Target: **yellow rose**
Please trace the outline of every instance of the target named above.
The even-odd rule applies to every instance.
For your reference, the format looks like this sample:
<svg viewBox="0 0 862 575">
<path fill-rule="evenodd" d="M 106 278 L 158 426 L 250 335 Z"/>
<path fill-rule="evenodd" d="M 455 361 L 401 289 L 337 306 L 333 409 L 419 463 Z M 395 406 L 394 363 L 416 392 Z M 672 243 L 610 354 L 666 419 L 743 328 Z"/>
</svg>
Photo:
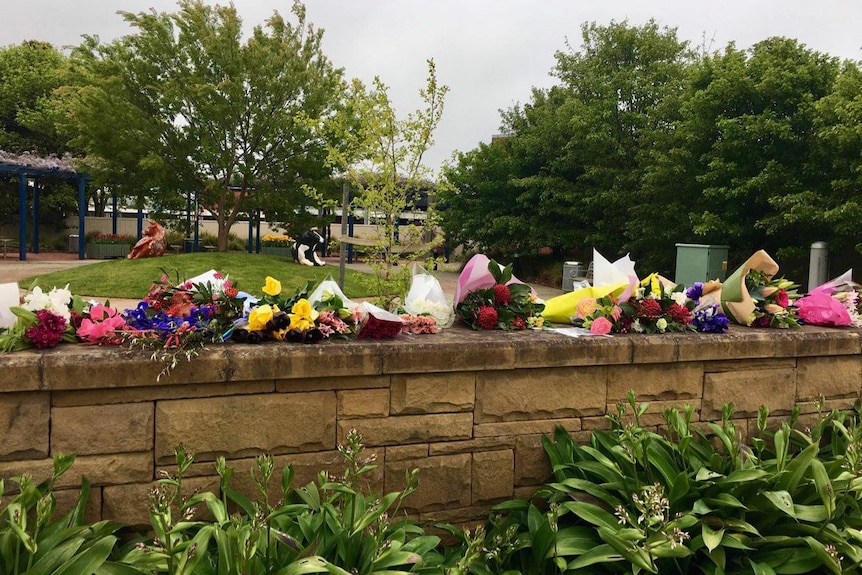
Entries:
<svg viewBox="0 0 862 575">
<path fill-rule="evenodd" d="M 250 312 L 248 320 L 250 331 L 257 331 L 265 329 L 267 323 L 272 320 L 273 314 L 274 314 L 273 307 L 267 304 L 253 308 Z"/>
<path fill-rule="evenodd" d="M 280 281 L 273 278 L 267 275 L 266 280 L 266 284 L 261 290 L 266 294 L 274 297 L 280 294 L 282 290 L 282 287 Z"/>
<path fill-rule="evenodd" d="M 301 298 L 292 306 L 291 313 L 311 320 L 316 320 L 319 315 L 317 311 L 313 309 L 310 303 L 307 299 Z"/>
<path fill-rule="evenodd" d="M 308 318 L 300 315 L 291 314 L 290 317 L 291 322 L 289 328 L 291 330 L 296 329 L 302 331 L 314 328 L 315 326 L 314 322 Z"/>
</svg>

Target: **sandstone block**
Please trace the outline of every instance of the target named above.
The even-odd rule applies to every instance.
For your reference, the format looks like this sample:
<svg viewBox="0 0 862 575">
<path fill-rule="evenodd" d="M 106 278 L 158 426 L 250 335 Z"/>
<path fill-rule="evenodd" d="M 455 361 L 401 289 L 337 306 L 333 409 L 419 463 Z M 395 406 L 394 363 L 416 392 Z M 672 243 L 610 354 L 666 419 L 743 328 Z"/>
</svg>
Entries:
<svg viewBox="0 0 862 575">
<path fill-rule="evenodd" d="M 544 449 L 541 435 L 521 436 L 516 439 L 513 484 L 518 487 L 543 485 L 552 475 L 552 470 L 549 458 Z"/>
<path fill-rule="evenodd" d="M 472 475 L 472 504 L 510 498 L 512 496 L 514 480 L 514 450 L 498 450 L 496 451 L 478 452 L 473 454 Z"/>
<path fill-rule="evenodd" d="M 549 419 L 478 424 L 474 426 L 474 434 L 475 438 L 517 436 L 539 434 L 552 434 L 557 427 L 562 427 L 568 431 L 575 432 L 582 429 L 582 423 L 580 418 L 567 418 L 563 419 Z"/>
<path fill-rule="evenodd" d="M 632 340 L 632 364 L 671 364 L 686 359 L 679 357 L 678 339 L 675 334 L 647 334 L 638 336 Z"/>
<path fill-rule="evenodd" d="M 429 445 L 429 455 L 441 455 L 459 453 L 472 453 L 481 451 L 505 449 L 513 449 L 515 446 L 515 436 L 492 436 L 490 437 L 477 437 L 471 440 L 433 443 Z"/>
<path fill-rule="evenodd" d="M 79 487 L 84 477 L 88 479 L 92 485 L 108 485 L 122 483 L 133 483 L 151 481 L 154 477 L 154 466 L 151 452 L 131 453 L 85 456 L 77 457 L 71 468 L 57 480 L 56 485 L 60 487 Z"/>
<path fill-rule="evenodd" d="M 854 356 L 810 357 L 799 358 L 797 365 L 797 401 L 816 400 L 820 395 L 832 399 L 840 398 L 857 397 L 862 389 L 862 355 Z"/>
<path fill-rule="evenodd" d="M 136 528 L 145 528 L 151 526 L 151 520 L 149 514 L 150 504 L 149 499 L 151 490 L 157 486 L 156 482 L 114 485 L 104 486 L 102 496 L 103 501 L 102 514 L 103 519 L 118 521 Z M 212 477 L 184 478 L 182 492 L 185 497 L 189 496 L 196 490 L 218 494 L 219 484 L 217 475 Z M 200 518 L 207 515 L 206 507 L 202 506 L 195 513 L 195 518 Z"/>
<path fill-rule="evenodd" d="M 226 383 L 204 383 L 180 385 L 163 385 L 126 388 L 114 388 L 87 390 L 59 391 L 52 394 L 52 407 L 66 407 L 146 402 L 152 402 L 157 400 L 200 398 L 233 395 L 272 393 L 275 389 L 275 381 L 259 382 L 242 381 Z"/>
<path fill-rule="evenodd" d="M 414 341 L 395 341 L 386 343 L 385 352 L 380 355 L 383 372 L 388 374 L 407 373 L 428 373 L 441 372 L 512 369 L 515 365 L 515 341 L 520 337 L 531 334 L 517 333 L 496 333 L 489 331 L 478 332 L 462 326 L 455 326 L 427 339 L 418 338 Z"/>
<path fill-rule="evenodd" d="M 42 370 L 42 355 L 39 351 L 19 351 L 13 354 L 3 354 L 2 360 L 3 380 L 0 390 L 4 393 L 11 392 L 36 391 L 40 390 Z M 0 402 L 4 401 L 1 395 Z"/>
<path fill-rule="evenodd" d="M 415 468 L 419 468 L 419 489 L 407 498 L 404 503 L 406 508 L 416 510 L 420 512 L 438 510 L 448 508 L 469 506 L 471 501 L 471 466 L 472 458 L 470 454 L 456 454 L 411 460 L 387 462 L 385 466 L 385 492 L 402 491 L 404 487 L 405 472 Z"/>
<path fill-rule="evenodd" d="M 263 453 L 276 454 L 331 449 L 335 448 L 335 421 L 336 401 L 334 392 L 311 392 L 292 394 L 269 394 L 248 396 L 169 401 L 156 402 L 156 433 L 155 440 L 157 461 L 165 463 L 173 460 L 174 447 L 181 443 L 196 453 L 197 460 L 213 460 L 220 454 L 230 459 Z"/>
<path fill-rule="evenodd" d="M 416 444 L 418 445 L 396 446 L 385 447 L 385 461 L 390 462 L 424 458 L 429 455 L 429 444 Z"/>
<path fill-rule="evenodd" d="M 744 417 L 756 417 L 760 405 L 767 405 L 772 413 L 780 414 L 790 412 L 796 399 L 796 371 L 791 369 L 776 369 L 705 374 L 704 396 L 702 403 L 701 419 L 708 420 L 721 418 L 722 405 L 729 402 L 734 403 L 734 416 L 739 418 Z"/>
<path fill-rule="evenodd" d="M 476 423 L 485 423 L 537 419 L 562 419 L 603 413 L 606 404 L 608 381 L 608 367 L 572 367 L 508 371 L 504 373 L 482 372 L 477 375 Z"/>
<path fill-rule="evenodd" d="M 608 390 L 608 402 L 612 403 L 619 400 L 625 400 L 630 389 L 634 392 L 638 401 L 666 400 L 700 398 L 703 390 L 703 367 L 701 362 L 679 362 L 663 364 L 642 364 L 627 366 L 616 366 L 609 377 Z"/>
<path fill-rule="evenodd" d="M 337 414 L 339 418 L 350 418 L 385 417 L 389 415 L 390 395 L 389 390 L 384 388 L 374 389 L 348 390 L 337 391 Z"/>
<path fill-rule="evenodd" d="M 791 358 L 796 356 L 797 337 L 786 330 L 756 330 L 744 327 L 732 326 L 726 334 L 687 334 L 679 336 L 670 336 L 676 339 L 678 347 L 678 357 L 683 361 L 696 361 L 748 359 L 755 358 Z"/>
<path fill-rule="evenodd" d="M 4 431 L 3 440 L 0 444 L 0 460 L 23 459 L 37 459 L 48 456 L 49 450 L 49 434 L 50 398 L 48 393 L 40 392 L 0 393 L 0 428 Z"/>
<path fill-rule="evenodd" d="M 309 391 L 341 390 L 377 389 L 390 387 L 390 375 L 369 375 L 368 376 L 318 377 L 309 377 L 297 379 L 280 379 L 276 381 L 276 391 L 283 393 L 291 393 Z"/>
<path fill-rule="evenodd" d="M 710 373 L 761 370 L 786 369 L 795 369 L 797 364 L 797 358 L 794 357 L 790 358 L 765 358 L 746 360 L 721 360 L 704 362 L 704 373 Z"/>
<path fill-rule="evenodd" d="M 470 372 L 452 372 L 454 373 L 434 374 L 392 375 L 391 409 L 393 414 L 407 414 L 461 412 L 472 410 L 475 399 L 475 374 Z"/>
<path fill-rule="evenodd" d="M 381 374 L 377 348 L 356 342 L 326 341 L 316 345 L 299 346 L 295 345 L 270 346 L 244 345 L 231 346 L 229 357 L 229 372 L 233 378 L 253 381 L 314 378 L 322 373 L 333 379 Z"/>
<path fill-rule="evenodd" d="M 394 445 L 464 439 L 471 439 L 473 418 L 471 413 L 437 414 L 394 416 L 383 418 L 374 418 L 357 420 L 353 419 L 339 420 L 338 425 L 338 435 L 343 438 L 349 429 L 355 428 L 363 435 L 365 445 L 371 446 Z"/>
<path fill-rule="evenodd" d="M 84 455 L 148 451 L 153 450 L 153 404 L 148 402 L 74 407 L 54 407 L 51 413 L 51 451 Z"/>
<path fill-rule="evenodd" d="M 650 401 L 648 410 L 644 414 L 640 416 L 640 424 L 642 427 L 659 426 L 665 426 L 665 421 L 663 415 L 664 409 L 677 409 L 682 415 L 685 411 L 686 407 L 690 406 L 694 408 L 694 413 L 691 421 L 698 421 L 701 409 L 701 399 L 692 400 Z M 621 419 L 624 425 L 634 424 L 635 420 L 634 415 L 631 408 L 626 404 L 627 410 Z M 609 404 L 607 408 L 609 413 L 617 414 L 616 404 Z"/>
<path fill-rule="evenodd" d="M 632 362 L 632 341 L 628 338 L 572 338 L 550 332 L 537 333 L 526 333 L 527 337 L 516 341 L 516 356 L 514 366 L 519 369 L 534 368 L 628 364 Z"/>
<path fill-rule="evenodd" d="M 859 356 L 862 352 L 862 334 L 857 330 L 839 330 L 814 326 L 805 326 L 800 330 L 794 330 L 799 332 L 796 349 L 797 355 L 801 357 L 808 356 L 853 355 Z"/>
</svg>

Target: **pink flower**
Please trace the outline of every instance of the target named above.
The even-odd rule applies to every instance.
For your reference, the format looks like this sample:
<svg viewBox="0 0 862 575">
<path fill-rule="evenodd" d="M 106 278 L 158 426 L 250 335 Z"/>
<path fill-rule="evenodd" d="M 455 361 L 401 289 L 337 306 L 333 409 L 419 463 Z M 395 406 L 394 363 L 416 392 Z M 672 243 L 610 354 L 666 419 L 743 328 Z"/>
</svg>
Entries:
<svg viewBox="0 0 862 575">
<path fill-rule="evenodd" d="M 785 309 L 789 304 L 789 297 L 786 291 L 779 289 L 775 297 L 775 303 Z"/>
<path fill-rule="evenodd" d="M 125 319 L 113 308 L 100 305 L 94 305 L 90 310 L 90 317 L 82 319 L 81 326 L 75 331 L 82 340 L 93 343 L 120 343 L 119 337 L 116 337 L 116 332 L 122 329 L 125 324 Z"/>
<path fill-rule="evenodd" d="M 611 315 L 615 321 L 618 321 L 620 317 L 622 312 L 620 307 L 616 305 L 614 305 L 612 310 Z"/>
<path fill-rule="evenodd" d="M 599 317 L 593 321 L 590 327 L 590 332 L 595 335 L 606 335 L 612 331 L 613 325 L 608 319 L 603 317 Z"/>
</svg>

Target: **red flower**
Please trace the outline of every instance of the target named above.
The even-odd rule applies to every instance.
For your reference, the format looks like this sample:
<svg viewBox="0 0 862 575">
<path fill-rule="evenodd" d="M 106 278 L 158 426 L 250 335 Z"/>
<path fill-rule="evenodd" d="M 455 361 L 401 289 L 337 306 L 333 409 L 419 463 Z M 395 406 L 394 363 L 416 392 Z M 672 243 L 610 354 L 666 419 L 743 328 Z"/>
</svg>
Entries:
<svg viewBox="0 0 862 575">
<path fill-rule="evenodd" d="M 789 304 L 789 297 L 786 291 L 782 289 L 779 289 L 775 296 L 775 303 L 785 309 Z"/>
<path fill-rule="evenodd" d="M 478 311 L 477 316 L 477 323 L 481 328 L 489 330 L 497 328 L 498 318 L 498 314 L 495 308 L 488 306 L 481 306 Z"/>
<path fill-rule="evenodd" d="M 504 306 L 509 304 L 511 300 L 511 294 L 509 289 L 506 285 L 500 284 L 496 284 L 493 288 L 495 305 L 500 306 Z"/>
<path fill-rule="evenodd" d="M 667 308 L 667 313 L 674 322 L 682 324 L 690 324 L 693 318 L 691 312 L 686 307 L 682 306 L 675 302 Z"/>
<path fill-rule="evenodd" d="M 663 312 L 660 304 L 657 300 L 651 299 L 643 299 L 638 302 L 639 306 L 637 312 L 638 316 L 647 320 L 656 320 L 661 317 Z"/>
<path fill-rule="evenodd" d="M 511 325 L 512 329 L 519 330 L 524 330 L 526 327 L 526 322 L 523 318 L 519 317 L 515 317 L 512 321 Z"/>
</svg>

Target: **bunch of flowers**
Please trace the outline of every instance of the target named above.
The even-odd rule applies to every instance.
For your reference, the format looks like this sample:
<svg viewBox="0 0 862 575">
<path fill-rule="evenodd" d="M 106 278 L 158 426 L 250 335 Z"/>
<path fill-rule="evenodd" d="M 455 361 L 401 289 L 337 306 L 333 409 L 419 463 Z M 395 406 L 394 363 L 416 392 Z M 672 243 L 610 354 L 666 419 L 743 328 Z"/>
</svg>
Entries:
<svg viewBox="0 0 862 575">
<path fill-rule="evenodd" d="M 695 307 L 691 324 L 697 332 L 708 333 L 725 333 L 729 327 L 730 319 L 722 312 L 720 304 L 707 304 L 701 305 L 701 299 L 705 292 L 705 284 L 701 282 L 696 282 L 685 291 L 686 295 L 693 303 Z"/>
<path fill-rule="evenodd" d="M 272 247 L 292 247 L 294 242 L 293 238 L 285 234 L 279 234 L 269 233 L 261 237 L 261 245 Z"/>
<path fill-rule="evenodd" d="M 76 333 L 83 342 L 101 345 L 118 345 L 124 342 L 121 332 L 125 329 L 126 318 L 113 307 L 96 303 L 91 303 L 90 307 L 86 310 L 84 316 L 80 317 L 80 322 L 72 322 L 76 329 Z"/>
<path fill-rule="evenodd" d="M 9 309 L 17 318 L 11 328 L 0 330 L 0 351 L 14 351 L 31 348 L 44 349 L 55 347 L 62 341 L 74 343 L 78 341 L 72 317 L 80 319 L 86 305 L 80 297 L 72 295 L 67 286 L 61 288 L 54 287 L 49 292 L 45 292 L 38 286 L 33 286 L 23 298 L 21 305 Z"/>
<path fill-rule="evenodd" d="M 392 339 L 401 333 L 405 324 L 401 317 L 372 304 L 365 302 L 356 307 L 353 314 L 357 324 L 357 339 Z"/>
<path fill-rule="evenodd" d="M 129 235 L 97 233 L 87 234 L 86 242 L 92 244 L 99 244 L 132 245 L 136 243 L 136 239 Z"/>
<path fill-rule="evenodd" d="M 163 361 L 167 366 L 160 376 L 175 367 L 179 357 L 194 358 L 208 343 L 220 343 L 226 340 L 234 328 L 235 321 L 242 317 L 243 302 L 232 282 L 220 274 L 212 273 L 206 281 L 188 281 L 171 283 L 166 273 L 159 281 L 153 283 L 147 296 L 132 310 L 126 310 L 126 325 L 123 332 L 123 339 L 133 347 L 153 350 L 153 359 Z"/>
<path fill-rule="evenodd" d="M 640 283 L 629 299 L 620 302 L 612 295 L 596 298 L 584 298 L 578 302 L 575 319 L 594 334 L 601 335 L 612 333 L 659 333 L 693 331 L 720 333 L 726 331 L 729 322 L 727 317 L 718 310 L 718 306 L 707 306 L 702 309 L 697 309 L 704 285 L 699 283 L 687 289 L 681 285 L 667 287 L 655 273 Z"/>
<path fill-rule="evenodd" d="M 797 310 L 792 301 L 797 298 L 796 288 L 800 286 L 784 278 L 776 279 L 771 279 L 763 272 L 754 268 L 745 275 L 745 284 L 749 294 L 755 304 L 755 308 L 748 318 L 748 323 L 751 327 L 796 328 L 800 327 Z"/>
<path fill-rule="evenodd" d="M 402 328 L 402 333 L 415 335 L 424 334 L 434 334 L 439 333 L 439 328 L 436 319 L 433 315 L 414 315 L 403 313 L 398 316 L 403 320 L 404 324 Z"/>
<path fill-rule="evenodd" d="M 495 260 L 489 260 L 488 271 L 493 279 L 493 286 L 486 288 L 476 289 L 468 293 L 456 306 L 456 313 L 462 320 L 476 330 L 482 329 L 523 330 L 529 328 L 542 327 L 544 321 L 541 315 L 545 305 L 539 302 L 529 286 L 525 284 L 512 282 L 512 266 L 501 267 Z"/>
<path fill-rule="evenodd" d="M 331 293 L 313 305 L 308 298 L 310 284 L 299 290 L 290 298 L 284 297 L 282 286 L 279 280 L 268 276 L 262 290 L 265 295 L 252 306 L 247 317 L 239 323 L 232 336 L 235 341 L 249 343 L 258 343 L 269 340 L 309 343 L 314 343 L 333 336 L 345 336 L 353 332 L 353 317 L 351 312 L 344 307 L 340 298 Z"/>
</svg>

